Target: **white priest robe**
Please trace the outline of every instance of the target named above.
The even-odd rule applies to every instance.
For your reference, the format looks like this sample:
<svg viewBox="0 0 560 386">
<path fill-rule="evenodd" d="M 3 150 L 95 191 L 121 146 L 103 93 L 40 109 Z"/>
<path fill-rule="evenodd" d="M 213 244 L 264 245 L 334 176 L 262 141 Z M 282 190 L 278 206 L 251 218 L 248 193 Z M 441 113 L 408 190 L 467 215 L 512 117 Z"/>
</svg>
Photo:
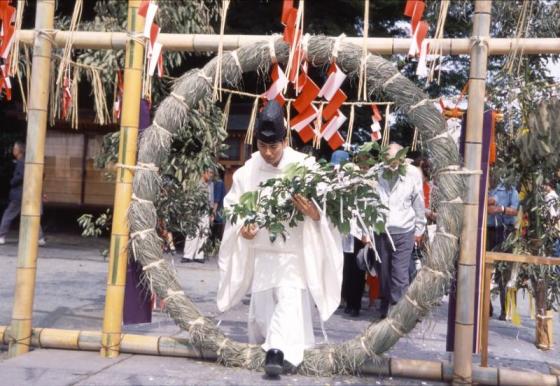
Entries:
<svg viewBox="0 0 560 386">
<path fill-rule="evenodd" d="M 236 305 L 250 290 L 252 294 L 249 315 L 249 336 L 251 343 L 261 343 L 264 350 L 275 348 L 283 351 L 285 359 L 295 366 L 302 362 L 304 350 L 313 346 L 314 342 L 309 294 L 316 305 L 322 321 L 326 321 L 339 306 L 342 280 L 343 255 L 340 235 L 323 213 L 319 221 L 315 221 L 306 216 L 304 221 L 293 228 L 287 227 L 287 240 L 283 240 L 280 235 L 274 243 L 270 242 L 268 230 L 261 228 L 253 240 L 247 240 L 240 235 L 241 221 L 236 224 L 227 223 L 221 244 L 218 263 L 220 274 L 217 302 L 220 311 L 224 311 Z M 234 173 L 232 186 L 224 200 L 224 208 L 237 204 L 242 194 L 257 190 L 259 183 L 280 176 L 284 167 L 295 162 L 311 166 L 315 164 L 314 159 L 287 147 L 278 166 L 274 167 L 264 161 L 259 152 L 255 152 L 245 165 Z"/>
</svg>

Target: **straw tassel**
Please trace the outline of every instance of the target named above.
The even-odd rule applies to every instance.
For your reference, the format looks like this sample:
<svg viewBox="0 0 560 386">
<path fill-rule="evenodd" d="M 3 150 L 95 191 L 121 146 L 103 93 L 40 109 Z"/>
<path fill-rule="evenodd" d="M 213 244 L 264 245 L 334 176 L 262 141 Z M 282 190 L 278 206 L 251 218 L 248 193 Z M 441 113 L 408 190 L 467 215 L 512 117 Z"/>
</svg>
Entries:
<svg viewBox="0 0 560 386">
<path fill-rule="evenodd" d="M 222 124 L 222 128 L 225 130 L 227 130 L 227 126 L 230 112 L 231 104 L 232 94 L 229 94 L 228 98 L 224 107 L 223 114 Z"/>
<path fill-rule="evenodd" d="M 382 144 L 384 146 L 388 146 L 390 141 L 390 133 L 389 122 L 390 108 L 390 104 L 386 105 L 385 114 L 385 118 L 383 135 Z"/>
<path fill-rule="evenodd" d="M 250 118 L 245 139 L 245 143 L 251 145 L 253 144 L 253 141 L 254 129 L 256 121 L 256 117 L 258 110 L 258 105 L 259 99 L 257 96 L 254 100 Z"/>
<path fill-rule="evenodd" d="M 214 78 L 212 100 L 214 101 L 222 99 L 222 94 L 220 88 L 222 81 L 222 69 L 223 47 L 223 40 L 225 29 L 225 25 L 227 13 L 230 2 L 230 0 L 222 0 L 222 6 L 220 30 L 220 37 Z"/>
<path fill-rule="evenodd" d="M 291 131 L 291 127 L 289 127 L 289 123 L 291 118 L 291 108 L 292 100 L 288 100 L 286 104 L 286 119 L 287 135 L 288 145 L 291 147 L 293 143 L 292 138 Z"/>
<path fill-rule="evenodd" d="M 411 151 L 416 151 L 418 146 L 418 130 L 415 126 L 414 132 L 413 139 L 411 147 Z"/>
<path fill-rule="evenodd" d="M 351 140 L 353 132 L 353 127 L 354 123 L 355 113 L 354 105 L 351 105 L 349 118 L 348 125 L 347 137 L 344 146 L 345 150 L 349 150 L 351 145 Z"/>
<path fill-rule="evenodd" d="M 364 24 L 363 29 L 362 52 L 362 57 L 360 67 L 359 75 L 358 94 L 357 98 L 363 100 L 367 100 L 367 82 L 365 81 L 367 64 L 367 57 L 368 55 L 367 44 L 369 25 L 369 0 L 365 0 L 364 7 Z"/>
</svg>

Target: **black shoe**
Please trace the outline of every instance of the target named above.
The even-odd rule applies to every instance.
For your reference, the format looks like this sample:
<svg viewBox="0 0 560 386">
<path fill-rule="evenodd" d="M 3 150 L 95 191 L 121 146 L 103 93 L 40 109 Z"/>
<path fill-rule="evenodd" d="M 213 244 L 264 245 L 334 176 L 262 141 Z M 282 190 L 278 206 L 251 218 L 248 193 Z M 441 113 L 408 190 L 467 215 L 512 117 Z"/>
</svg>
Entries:
<svg viewBox="0 0 560 386">
<path fill-rule="evenodd" d="M 344 310 L 345 315 L 346 314 L 350 314 L 352 311 L 352 309 L 348 306 L 346 306 Z"/>
<path fill-rule="evenodd" d="M 350 316 L 355 317 L 359 317 L 360 313 L 360 310 L 358 309 L 353 309 L 350 314 Z"/>
<path fill-rule="evenodd" d="M 506 319 L 506 315 L 504 314 L 500 314 L 498 319 L 501 321 L 505 321 Z"/>
<path fill-rule="evenodd" d="M 283 372 L 284 355 L 282 351 L 277 349 L 271 349 L 267 351 L 265 361 L 265 372 L 267 376 L 272 377 L 277 377 Z"/>
<path fill-rule="evenodd" d="M 187 258 L 183 257 L 182 259 L 181 257 L 181 263 L 188 263 L 193 262 L 193 259 L 189 258 Z"/>
</svg>

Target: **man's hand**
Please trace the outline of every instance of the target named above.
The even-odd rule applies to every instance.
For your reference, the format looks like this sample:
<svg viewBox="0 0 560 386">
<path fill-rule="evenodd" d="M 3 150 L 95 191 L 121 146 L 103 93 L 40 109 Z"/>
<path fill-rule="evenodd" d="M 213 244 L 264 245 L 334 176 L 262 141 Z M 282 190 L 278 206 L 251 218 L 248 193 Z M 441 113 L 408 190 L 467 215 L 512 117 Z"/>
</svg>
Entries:
<svg viewBox="0 0 560 386">
<path fill-rule="evenodd" d="M 299 194 L 294 194 L 292 198 L 295 206 L 303 215 L 307 215 L 315 221 L 318 221 L 320 218 L 320 213 L 318 209 L 313 202 Z"/>
<path fill-rule="evenodd" d="M 496 198 L 492 196 L 488 198 L 487 204 L 490 205 L 495 205 L 496 203 Z"/>
<path fill-rule="evenodd" d="M 254 224 L 250 224 L 242 227 L 240 232 L 242 237 L 243 237 L 248 240 L 252 240 L 256 235 L 258 231 L 258 227 Z"/>
<path fill-rule="evenodd" d="M 372 241 L 368 235 L 363 235 L 361 239 L 361 241 L 364 246 L 368 246 L 372 248 L 373 248 L 373 244 Z"/>
<path fill-rule="evenodd" d="M 489 205 L 487 209 L 487 213 L 491 215 L 496 214 L 501 214 L 502 212 L 502 206 L 494 205 Z"/>
<path fill-rule="evenodd" d="M 415 242 L 417 247 L 421 248 L 423 246 L 424 240 L 424 236 L 422 235 L 420 236 L 415 236 Z"/>
</svg>

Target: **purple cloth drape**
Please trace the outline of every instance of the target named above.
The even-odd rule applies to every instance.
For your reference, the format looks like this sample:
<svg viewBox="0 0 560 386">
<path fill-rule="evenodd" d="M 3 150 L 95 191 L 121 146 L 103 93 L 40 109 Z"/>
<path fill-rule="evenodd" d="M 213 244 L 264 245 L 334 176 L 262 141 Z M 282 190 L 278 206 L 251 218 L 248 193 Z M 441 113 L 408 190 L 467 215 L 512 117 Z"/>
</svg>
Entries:
<svg viewBox="0 0 560 386">
<path fill-rule="evenodd" d="M 142 266 L 130 256 L 127 268 L 123 314 L 123 322 L 125 325 L 130 324 L 151 323 L 152 315 L 152 295 L 148 288 L 144 288 L 140 283 L 142 271 Z M 142 98 L 140 107 L 139 126 L 139 138 L 144 129 L 150 125 L 151 118 L 150 115 L 150 102 Z"/>
</svg>

